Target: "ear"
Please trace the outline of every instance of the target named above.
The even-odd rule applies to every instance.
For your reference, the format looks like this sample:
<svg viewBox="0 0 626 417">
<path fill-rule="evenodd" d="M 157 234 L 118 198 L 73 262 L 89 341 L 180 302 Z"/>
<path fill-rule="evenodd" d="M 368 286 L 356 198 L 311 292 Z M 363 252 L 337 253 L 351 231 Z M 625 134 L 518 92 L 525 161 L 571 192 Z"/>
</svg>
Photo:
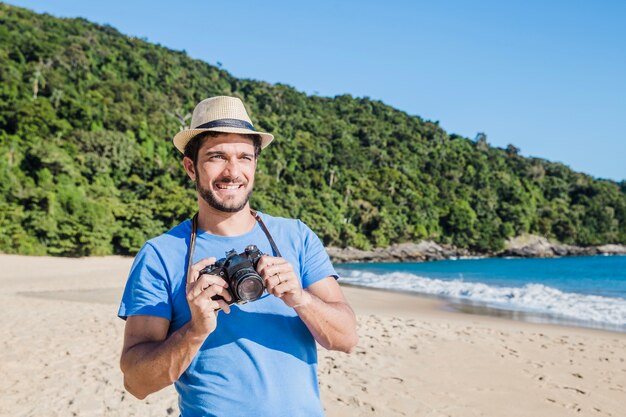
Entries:
<svg viewBox="0 0 626 417">
<path fill-rule="evenodd" d="M 184 168 L 191 180 L 195 182 L 196 180 L 196 174 L 195 167 L 193 161 L 189 158 L 184 156 L 183 160 L 183 164 Z"/>
</svg>

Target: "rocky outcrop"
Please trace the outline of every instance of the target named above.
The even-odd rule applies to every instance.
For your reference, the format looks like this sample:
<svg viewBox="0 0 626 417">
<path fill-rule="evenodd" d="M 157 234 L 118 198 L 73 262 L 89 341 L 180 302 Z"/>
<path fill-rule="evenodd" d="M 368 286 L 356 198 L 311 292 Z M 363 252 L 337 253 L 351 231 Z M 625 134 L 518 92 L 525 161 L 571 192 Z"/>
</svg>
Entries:
<svg viewBox="0 0 626 417">
<path fill-rule="evenodd" d="M 530 257 L 536 257 L 541 258 L 562 256 L 585 255 L 594 255 L 598 253 L 596 247 L 581 247 L 563 244 L 551 241 L 544 237 L 535 235 L 524 235 L 508 240 L 505 244 L 505 249 L 497 255 L 499 256 Z"/>
<path fill-rule="evenodd" d="M 626 254 L 626 246 L 622 245 L 609 244 L 605 245 L 584 247 L 562 244 L 558 242 L 550 241 L 544 237 L 535 235 L 521 235 L 506 242 L 504 250 L 497 255 L 500 256 L 529 257 L 546 257 L 569 256 L 585 256 L 601 254 L 612 255 L 621 255 Z"/>
<path fill-rule="evenodd" d="M 449 245 L 439 244 L 430 240 L 413 243 L 406 243 L 396 244 L 386 248 L 378 248 L 371 250 L 362 250 L 349 247 L 345 248 L 331 247 L 326 248 L 332 262 L 337 263 L 387 262 L 414 262 L 475 257 L 509 257 L 546 258 L 566 256 L 583 256 L 603 254 L 608 255 L 626 255 L 626 245 L 609 244 L 598 246 L 582 247 L 563 244 L 549 240 L 545 237 L 534 235 L 523 235 L 506 241 L 504 251 L 496 253 L 475 253 Z"/>
<path fill-rule="evenodd" d="M 328 247 L 327 251 L 333 262 L 338 263 L 379 262 L 412 262 L 438 260 L 455 258 L 473 256 L 467 249 L 460 249 L 447 245 L 441 245 L 431 241 L 421 241 L 417 243 L 406 243 L 396 244 L 386 248 L 378 248 L 368 251 L 356 249 L 350 247 L 346 248 Z"/>
<path fill-rule="evenodd" d="M 499 254 L 502 256 L 531 257 L 554 257 L 553 244 L 543 237 L 530 235 L 524 235 L 526 236 L 521 236 L 511 239 L 506 242 L 504 251 Z"/>
<path fill-rule="evenodd" d="M 626 245 L 606 244 L 608 245 L 604 245 L 598 246 L 596 248 L 599 254 L 612 255 L 626 255 Z"/>
</svg>

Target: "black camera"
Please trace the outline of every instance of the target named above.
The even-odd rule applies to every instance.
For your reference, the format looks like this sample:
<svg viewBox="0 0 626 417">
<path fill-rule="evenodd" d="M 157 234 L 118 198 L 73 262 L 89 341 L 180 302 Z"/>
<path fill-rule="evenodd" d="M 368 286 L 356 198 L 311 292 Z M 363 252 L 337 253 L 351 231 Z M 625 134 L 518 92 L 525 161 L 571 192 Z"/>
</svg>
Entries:
<svg viewBox="0 0 626 417">
<path fill-rule="evenodd" d="M 240 255 L 234 249 L 226 253 L 226 257 L 217 261 L 215 264 L 205 267 L 200 271 L 200 275 L 205 274 L 210 274 L 219 276 L 227 282 L 232 299 L 229 304 L 236 303 L 241 304 L 259 299 L 263 294 L 265 287 L 264 282 L 256 270 L 259 259 L 264 255 L 255 245 L 248 245 Z M 216 295 L 211 298 L 215 300 L 224 299 L 220 295 Z"/>
</svg>

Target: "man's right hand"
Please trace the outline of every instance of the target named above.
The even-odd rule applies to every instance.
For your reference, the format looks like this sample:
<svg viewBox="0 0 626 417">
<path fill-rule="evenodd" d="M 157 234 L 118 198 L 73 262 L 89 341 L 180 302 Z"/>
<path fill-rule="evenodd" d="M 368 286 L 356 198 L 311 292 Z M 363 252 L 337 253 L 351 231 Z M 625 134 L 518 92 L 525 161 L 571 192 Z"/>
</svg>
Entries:
<svg viewBox="0 0 626 417">
<path fill-rule="evenodd" d="M 199 274 L 202 269 L 215 263 L 216 259 L 212 257 L 203 259 L 196 264 L 192 265 L 190 273 L 187 278 L 186 291 L 186 296 L 191 313 L 191 319 L 190 323 L 192 331 L 201 336 L 206 337 L 215 330 L 217 323 L 217 315 L 220 308 L 227 314 L 231 311 L 228 302 L 233 300 L 228 290 L 228 284 L 219 276 L 207 274 Z M 216 295 L 223 297 L 223 299 L 213 300 L 212 297 Z"/>
<path fill-rule="evenodd" d="M 214 331 L 217 325 L 217 317 L 219 309 L 223 309 L 226 313 L 230 312 L 228 302 L 232 299 L 227 288 L 227 283 L 218 276 L 198 273 L 204 268 L 214 263 L 216 258 L 207 258 L 193 265 L 187 278 L 186 289 L 186 296 L 191 313 L 191 320 L 173 333 L 169 335 L 170 320 L 155 316 L 136 315 L 128 317 L 125 328 L 124 345 L 120 362 L 126 389 L 136 397 L 142 399 L 148 395 L 174 383 L 188 367 L 209 334 Z M 215 300 L 210 298 L 218 294 L 226 299 Z"/>
</svg>

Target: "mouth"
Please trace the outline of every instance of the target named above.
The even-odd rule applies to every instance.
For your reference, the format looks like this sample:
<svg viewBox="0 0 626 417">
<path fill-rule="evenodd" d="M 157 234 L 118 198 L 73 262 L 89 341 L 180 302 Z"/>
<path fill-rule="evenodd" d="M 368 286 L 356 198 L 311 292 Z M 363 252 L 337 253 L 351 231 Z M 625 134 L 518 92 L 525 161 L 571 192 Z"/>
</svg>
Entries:
<svg viewBox="0 0 626 417">
<path fill-rule="evenodd" d="M 216 183 L 215 186 L 216 189 L 223 193 L 230 193 L 235 192 L 244 187 L 244 183 Z"/>
</svg>

